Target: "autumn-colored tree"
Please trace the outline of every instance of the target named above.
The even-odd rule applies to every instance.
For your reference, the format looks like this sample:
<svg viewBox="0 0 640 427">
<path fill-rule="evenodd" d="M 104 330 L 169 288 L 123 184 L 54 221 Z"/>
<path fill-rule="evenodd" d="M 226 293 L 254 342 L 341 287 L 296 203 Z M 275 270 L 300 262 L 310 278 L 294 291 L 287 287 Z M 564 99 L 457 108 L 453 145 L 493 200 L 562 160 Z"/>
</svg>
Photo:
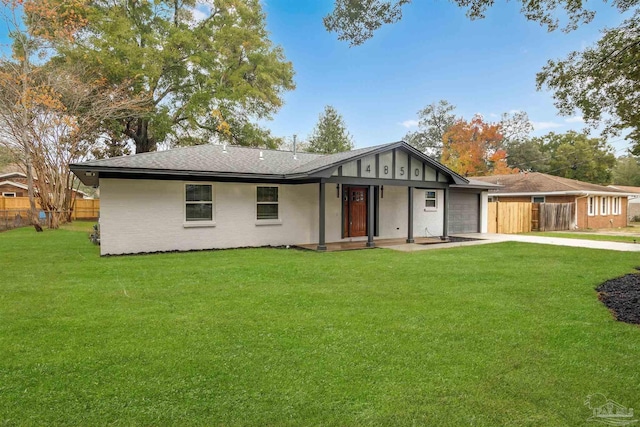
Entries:
<svg viewBox="0 0 640 427">
<path fill-rule="evenodd" d="M 0 107 L 4 116 L 2 126 L 5 135 L 2 141 L 21 155 L 26 171 L 30 206 L 28 219 L 37 231 L 42 231 L 37 219 L 32 164 L 33 150 L 28 129 L 34 118 L 32 106 L 38 103 L 49 103 L 54 102 L 49 89 L 36 82 L 40 77 L 40 67 L 36 62 L 42 57 L 48 41 L 58 37 L 68 39 L 87 22 L 83 18 L 84 0 L 68 0 L 55 6 L 47 2 L 50 0 L 2 0 L 1 18 L 12 40 L 11 58 L 4 58 L 0 71 L 0 88 L 3 92 Z"/>
<path fill-rule="evenodd" d="M 499 124 L 485 123 L 481 115 L 477 115 L 469 122 L 462 119 L 458 120 L 443 136 L 442 163 L 456 172 L 464 176 L 480 176 L 490 174 L 501 174 L 518 173 L 517 169 L 510 168 L 507 164 L 507 153 L 502 147 L 503 137 Z"/>
<path fill-rule="evenodd" d="M 47 212 L 48 226 L 52 228 L 69 219 L 74 202 L 70 189 L 73 183 L 68 163 L 83 160 L 93 146 L 102 122 L 106 118 L 116 119 L 142 113 L 142 106 L 149 102 L 131 96 L 126 85 L 110 85 L 89 68 L 75 65 L 71 66 L 62 61 L 44 62 L 50 41 L 56 38 L 73 38 L 73 22 L 82 27 L 83 21 L 80 13 L 74 10 L 82 4 L 71 0 L 67 3 L 59 3 L 59 9 L 43 8 L 42 4 L 49 4 L 45 2 L 27 2 L 6 4 L 11 13 L 5 16 L 5 22 L 15 30 L 10 33 L 13 39 L 13 56 L 0 59 L 0 144 L 18 154 L 27 174 L 30 204 L 30 220 L 36 230 L 41 231 L 36 213 L 35 198 L 39 199 L 42 209 Z M 20 24 L 23 18 L 27 27 Z M 35 175 L 39 180 L 34 184 Z"/>
</svg>

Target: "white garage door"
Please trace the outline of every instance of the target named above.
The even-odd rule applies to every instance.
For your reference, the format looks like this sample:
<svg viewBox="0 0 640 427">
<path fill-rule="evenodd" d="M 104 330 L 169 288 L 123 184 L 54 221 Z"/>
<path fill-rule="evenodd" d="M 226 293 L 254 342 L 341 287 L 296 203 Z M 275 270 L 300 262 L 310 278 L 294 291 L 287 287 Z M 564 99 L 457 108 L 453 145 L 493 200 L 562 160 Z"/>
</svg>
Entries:
<svg viewBox="0 0 640 427">
<path fill-rule="evenodd" d="M 450 194 L 448 218 L 448 231 L 450 234 L 465 233 L 474 233 L 479 231 L 479 194 L 457 192 L 451 191 Z"/>
</svg>

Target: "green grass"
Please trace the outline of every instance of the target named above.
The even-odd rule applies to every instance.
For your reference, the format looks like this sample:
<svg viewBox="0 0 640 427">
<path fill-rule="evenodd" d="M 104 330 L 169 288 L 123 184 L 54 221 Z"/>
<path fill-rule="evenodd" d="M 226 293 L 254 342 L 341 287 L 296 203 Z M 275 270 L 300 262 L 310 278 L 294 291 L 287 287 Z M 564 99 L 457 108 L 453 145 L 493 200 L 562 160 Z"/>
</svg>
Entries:
<svg viewBox="0 0 640 427">
<path fill-rule="evenodd" d="M 252 249 L 100 258 L 84 232 L 65 230 L 36 233 L 29 228 L 0 233 L 0 425 L 172 425 L 308 425 L 549 426 L 584 425 L 592 412 L 582 404 L 589 393 L 602 393 L 625 406 L 640 408 L 640 328 L 615 321 L 598 299 L 593 287 L 607 279 L 628 273 L 640 263 L 637 254 L 552 246 L 506 243 L 412 253 L 379 250 L 321 253 L 286 250 Z"/>
<path fill-rule="evenodd" d="M 609 234 L 581 233 L 575 232 L 532 232 L 525 234 L 536 236 L 566 238 L 587 240 L 621 242 L 632 243 L 636 242 L 640 244 L 640 236 L 613 235 Z"/>
</svg>

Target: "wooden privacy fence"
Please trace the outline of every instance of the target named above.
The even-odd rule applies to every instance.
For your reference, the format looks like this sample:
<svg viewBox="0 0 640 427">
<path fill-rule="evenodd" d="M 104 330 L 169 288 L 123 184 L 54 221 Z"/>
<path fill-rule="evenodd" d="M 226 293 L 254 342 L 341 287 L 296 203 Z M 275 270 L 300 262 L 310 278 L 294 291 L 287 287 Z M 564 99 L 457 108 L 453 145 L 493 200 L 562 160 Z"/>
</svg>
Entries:
<svg viewBox="0 0 640 427">
<path fill-rule="evenodd" d="M 575 203 L 540 203 L 540 212 L 539 231 L 550 231 L 569 230 L 571 227 L 575 213 Z"/>
<path fill-rule="evenodd" d="M 488 232 L 493 233 L 514 234 L 535 231 L 546 231 L 569 230 L 573 222 L 575 210 L 575 203 L 542 203 L 520 202 L 488 202 Z"/>
<path fill-rule="evenodd" d="M 490 202 L 488 205 L 488 233 L 495 233 L 513 234 L 517 233 L 530 232 L 532 229 L 532 203 L 528 202 L 510 202 L 506 203 Z"/>
<path fill-rule="evenodd" d="M 0 197 L 0 210 L 2 213 L 2 217 L 15 217 L 19 214 L 22 218 L 26 218 L 29 210 L 29 201 L 28 197 Z M 72 220 L 80 220 L 97 219 L 99 216 L 100 203 L 99 199 L 76 199 L 74 209 L 72 213 Z M 39 211 L 43 210 L 36 199 L 36 206 Z"/>
</svg>

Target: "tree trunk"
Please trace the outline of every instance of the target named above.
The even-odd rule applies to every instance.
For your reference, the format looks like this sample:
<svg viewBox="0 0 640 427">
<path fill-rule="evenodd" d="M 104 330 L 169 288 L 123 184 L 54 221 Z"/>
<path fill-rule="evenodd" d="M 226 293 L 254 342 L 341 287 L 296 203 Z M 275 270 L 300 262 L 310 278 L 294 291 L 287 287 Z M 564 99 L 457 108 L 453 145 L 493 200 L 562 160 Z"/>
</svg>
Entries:
<svg viewBox="0 0 640 427">
<path fill-rule="evenodd" d="M 31 160 L 31 156 L 30 152 L 27 152 L 27 156 L 26 167 L 27 171 L 28 193 L 29 203 L 30 207 L 29 212 L 29 220 L 32 225 L 37 232 L 42 232 L 43 230 L 39 223 L 36 205 L 35 200 L 35 196 L 33 178 L 33 174 Z"/>
<path fill-rule="evenodd" d="M 148 129 L 149 119 L 145 118 L 139 118 L 137 121 L 137 125 L 135 133 L 133 137 L 136 145 L 136 153 L 142 153 L 147 152 L 156 151 L 157 147 L 156 141 L 152 138 L 149 138 Z"/>
</svg>

